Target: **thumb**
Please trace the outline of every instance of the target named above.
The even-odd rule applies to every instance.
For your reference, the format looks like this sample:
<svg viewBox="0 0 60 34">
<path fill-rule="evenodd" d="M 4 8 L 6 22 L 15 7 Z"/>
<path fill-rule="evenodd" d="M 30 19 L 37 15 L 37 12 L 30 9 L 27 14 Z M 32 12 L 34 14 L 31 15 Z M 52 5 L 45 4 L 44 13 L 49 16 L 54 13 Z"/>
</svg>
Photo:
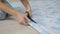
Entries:
<svg viewBox="0 0 60 34">
<path fill-rule="evenodd" d="M 26 16 L 25 15 L 25 19 L 29 20 L 30 19 Z"/>
</svg>

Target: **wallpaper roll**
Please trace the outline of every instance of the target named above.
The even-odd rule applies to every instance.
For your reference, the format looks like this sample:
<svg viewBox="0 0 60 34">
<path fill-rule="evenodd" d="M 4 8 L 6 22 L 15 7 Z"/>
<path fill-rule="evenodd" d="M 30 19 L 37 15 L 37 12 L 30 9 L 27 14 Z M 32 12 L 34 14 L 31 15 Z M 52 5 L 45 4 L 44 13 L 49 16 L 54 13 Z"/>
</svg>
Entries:
<svg viewBox="0 0 60 34">
<path fill-rule="evenodd" d="M 39 34 L 60 34 L 60 1 L 56 0 L 51 0 L 49 1 L 41 1 L 31 2 L 31 4 L 33 11 L 33 15 L 32 19 L 34 19 L 37 23 L 37 24 L 33 22 L 28 23 L 35 29 L 39 32 L 41 33 Z"/>
</svg>

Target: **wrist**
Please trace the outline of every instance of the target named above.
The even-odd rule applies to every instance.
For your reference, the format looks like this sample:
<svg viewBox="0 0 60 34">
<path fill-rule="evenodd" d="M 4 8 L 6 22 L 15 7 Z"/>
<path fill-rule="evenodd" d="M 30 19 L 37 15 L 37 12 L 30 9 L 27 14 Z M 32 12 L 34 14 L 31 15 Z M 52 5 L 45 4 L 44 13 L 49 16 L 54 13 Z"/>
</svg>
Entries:
<svg viewBox="0 0 60 34">
<path fill-rule="evenodd" d="M 30 11 L 31 9 L 29 6 L 26 10 L 26 11 Z"/>
</svg>

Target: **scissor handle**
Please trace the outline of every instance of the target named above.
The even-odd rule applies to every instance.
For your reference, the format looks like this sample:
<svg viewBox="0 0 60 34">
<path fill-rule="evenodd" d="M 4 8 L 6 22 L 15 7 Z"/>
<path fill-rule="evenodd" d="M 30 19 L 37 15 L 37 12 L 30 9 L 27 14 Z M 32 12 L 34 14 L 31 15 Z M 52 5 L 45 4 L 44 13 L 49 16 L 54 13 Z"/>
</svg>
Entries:
<svg viewBox="0 0 60 34">
<path fill-rule="evenodd" d="M 30 16 L 28 11 L 26 11 L 27 16 L 32 22 L 36 23 Z"/>
</svg>

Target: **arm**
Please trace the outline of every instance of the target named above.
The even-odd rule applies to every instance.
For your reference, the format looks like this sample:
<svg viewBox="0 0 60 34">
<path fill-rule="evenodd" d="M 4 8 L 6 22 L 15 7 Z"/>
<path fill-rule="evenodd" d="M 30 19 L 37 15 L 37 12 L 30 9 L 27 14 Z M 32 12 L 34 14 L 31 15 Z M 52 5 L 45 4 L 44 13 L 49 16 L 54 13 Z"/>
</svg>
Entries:
<svg viewBox="0 0 60 34">
<path fill-rule="evenodd" d="M 0 0 L 0 1 L 1 1 L 2 0 Z"/>
<path fill-rule="evenodd" d="M 22 24 L 27 26 L 29 24 L 25 22 L 25 18 L 26 19 L 28 20 L 27 16 L 20 13 L 8 7 L 4 4 L 1 2 L 0 3 L 0 9 L 5 11 L 5 12 L 10 14 L 18 18 L 18 19 L 21 25 Z"/>
<path fill-rule="evenodd" d="M 18 12 L 17 12 L 10 8 L 5 5 L 4 3 L 0 2 L 0 9 L 1 9 L 10 14 L 14 16 L 17 16 Z"/>
<path fill-rule="evenodd" d="M 22 3 L 25 7 L 27 12 L 28 11 L 31 17 L 32 14 L 32 11 L 30 6 L 28 0 L 21 0 Z"/>
</svg>

